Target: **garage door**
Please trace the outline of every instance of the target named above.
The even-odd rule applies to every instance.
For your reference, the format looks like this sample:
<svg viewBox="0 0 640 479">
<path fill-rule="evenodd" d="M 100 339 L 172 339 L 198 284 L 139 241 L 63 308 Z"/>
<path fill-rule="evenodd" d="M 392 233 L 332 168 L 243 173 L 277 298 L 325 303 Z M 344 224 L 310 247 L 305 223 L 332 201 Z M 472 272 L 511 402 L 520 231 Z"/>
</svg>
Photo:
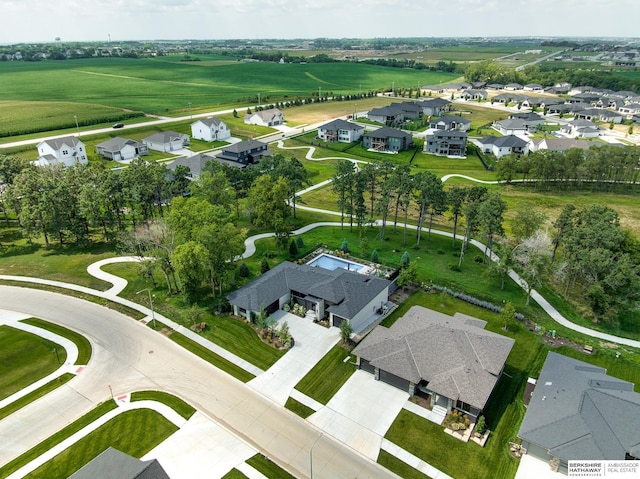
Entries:
<svg viewBox="0 0 640 479">
<path fill-rule="evenodd" d="M 372 374 L 376 373 L 375 372 L 375 367 L 370 364 L 367 360 L 361 358 L 360 361 L 360 369 L 361 369 Z"/>
<path fill-rule="evenodd" d="M 404 391 L 409 391 L 409 381 L 386 371 L 380 370 L 380 380 L 384 382 L 400 389 Z"/>
</svg>

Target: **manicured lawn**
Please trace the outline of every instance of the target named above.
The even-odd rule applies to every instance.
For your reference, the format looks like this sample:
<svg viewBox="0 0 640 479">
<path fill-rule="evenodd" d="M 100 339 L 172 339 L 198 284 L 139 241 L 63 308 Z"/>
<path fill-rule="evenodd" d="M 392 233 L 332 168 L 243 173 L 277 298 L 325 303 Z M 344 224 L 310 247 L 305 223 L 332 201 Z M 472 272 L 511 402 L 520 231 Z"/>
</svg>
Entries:
<svg viewBox="0 0 640 479">
<path fill-rule="evenodd" d="M 377 461 L 381 465 L 395 473 L 403 479 L 431 479 L 427 476 L 384 450 L 381 449 L 378 456 Z"/>
<path fill-rule="evenodd" d="M 170 407 L 184 418 L 188 420 L 197 410 L 183 400 L 176 396 L 162 391 L 139 391 L 131 394 L 131 402 L 149 400 L 162 403 Z"/>
<path fill-rule="evenodd" d="M 70 373 L 66 373 L 53 380 L 10 404 L 0 410 L 0 420 L 20 409 L 30 403 L 54 390 L 74 378 L 76 376 Z"/>
<path fill-rule="evenodd" d="M 299 416 L 305 419 L 316 411 L 293 398 L 289 397 L 285 403 L 285 407 Z"/>
<path fill-rule="evenodd" d="M 339 344 L 331 349 L 294 388 L 319 402 L 326 405 L 329 401 L 344 384 L 355 371 L 356 367 L 351 361 L 344 362 L 344 359 L 351 354 Z"/>
<path fill-rule="evenodd" d="M 65 362 L 67 355 L 66 351 L 62 346 L 36 335 L 4 325 L 0 327 L 0 376 L 2 380 L 0 384 L 0 399 L 3 399 L 44 377 L 56 370 Z"/>
<path fill-rule="evenodd" d="M 234 468 L 234 469 L 230 470 L 228 473 L 223 476 L 222 475 L 222 479 L 246 479 L 246 477 L 243 473 L 238 470 Z"/>
<path fill-rule="evenodd" d="M 191 352 L 225 372 L 233 376 L 237 379 L 243 382 L 247 382 L 255 377 L 255 376 L 225 359 L 199 344 L 192 341 L 185 336 L 175 332 L 171 332 L 170 339 Z"/>
<path fill-rule="evenodd" d="M 117 407 L 116 401 L 107 401 L 102 403 L 85 415 L 48 438 L 22 455 L 0 468 L 0 477 L 6 477 L 61 442 L 86 426 L 109 411 Z M 67 476 L 58 476 L 62 478 Z"/>
<path fill-rule="evenodd" d="M 275 463 L 271 461 L 262 454 L 256 454 L 245 462 L 257 470 L 270 479 L 295 479 L 295 476 L 290 474 Z"/>
<path fill-rule="evenodd" d="M 141 410 L 127 411 L 117 416 L 64 451 L 26 476 L 33 479 L 39 478 L 46 479 L 54 477 L 67 477 L 82 467 L 109 447 L 113 447 L 118 450 L 137 458 L 141 457 L 174 433 L 179 428 L 155 411 L 146 409 Z"/>
<path fill-rule="evenodd" d="M 78 349 L 78 357 L 75 364 L 82 365 L 86 365 L 89 361 L 91 357 L 92 351 L 91 345 L 87 338 L 76 332 L 55 324 L 36 318 L 32 318 L 21 321 L 24 323 L 44 329 L 66 338 L 74 343 Z"/>
</svg>

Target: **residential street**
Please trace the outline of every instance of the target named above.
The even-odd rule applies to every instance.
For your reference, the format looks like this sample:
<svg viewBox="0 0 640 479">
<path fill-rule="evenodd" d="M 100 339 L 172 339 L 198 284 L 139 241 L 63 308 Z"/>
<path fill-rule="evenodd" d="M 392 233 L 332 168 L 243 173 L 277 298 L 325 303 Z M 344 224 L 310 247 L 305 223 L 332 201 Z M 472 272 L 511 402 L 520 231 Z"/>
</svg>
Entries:
<svg viewBox="0 0 640 479">
<path fill-rule="evenodd" d="M 79 376 L 60 388 L 0 421 L 0 464 L 6 463 L 89 411 L 97 404 L 110 398 L 110 385 L 114 396 L 138 390 L 151 389 L 163 390 L 178 396 L 298 477 L 307 477 L 309 473 L 310 449 L 320 432 L 307 422 L 269 400 L 245 385 L 183 349 L 165 337 L 123 315 L 95 304 L 50 292 L 0 285 L 0 303 L 4 309 L 36 316 L 70 328 L 88 337 L 94 347 L 91 361 Z M 391 473 L 325 434 L 318 440 L 313 449 L 313 477 L 336 478 L 371 478 L 396 477 Z"/>
</svg>

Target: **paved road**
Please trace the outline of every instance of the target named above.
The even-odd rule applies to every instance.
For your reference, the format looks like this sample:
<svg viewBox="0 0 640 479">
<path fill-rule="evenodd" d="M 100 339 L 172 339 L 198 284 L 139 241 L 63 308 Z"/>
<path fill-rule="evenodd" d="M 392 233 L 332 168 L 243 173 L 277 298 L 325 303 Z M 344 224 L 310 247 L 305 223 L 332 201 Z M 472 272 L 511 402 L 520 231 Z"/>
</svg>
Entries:
<svg viewBox="0 0 640 479">
<path fill-rule="evenodd" d="M 0 303 L 5 309 L 39 317 L 75 330 L 89 338 L 94 349 L 91 361 L 79 376 L 53 392 L 0 421 L 0 464 L 6 463 L 81 416 L 109 397 L 111 385 L 114 395 L 145 389 L 164 390 L 180 397 L 297 476 L 306 477 L 309 470 L 310 449 L 320 432 L 294 414 L 270 401 L 240 382 L 178 346 L 163 336 L 119 313 L 86 301 L 49 292 L 9 286 L 0 286 Z M 313 471 L 316 478 L 376 478 L 397 476 L 329 437 L 323 435 L 313 447 Z"/>
</svg>

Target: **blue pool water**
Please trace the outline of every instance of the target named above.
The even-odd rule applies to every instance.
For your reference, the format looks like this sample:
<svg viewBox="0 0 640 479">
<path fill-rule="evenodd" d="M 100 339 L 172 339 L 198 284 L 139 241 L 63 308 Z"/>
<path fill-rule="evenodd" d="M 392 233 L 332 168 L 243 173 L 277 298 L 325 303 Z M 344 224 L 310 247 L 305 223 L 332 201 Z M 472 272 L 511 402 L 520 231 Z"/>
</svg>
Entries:
<svg viewBox="0 0 640 479">
<path fill-rule="evenodd" d="M 356 263 L 330 255 L 323 253 L 312 260 L 307 264 L 311 266 L 323 268 L 329 270 L 334 270 L 340 268 L 350 270 L 348 271 L 360 272 L 366 266 Z"/>
</svg>

